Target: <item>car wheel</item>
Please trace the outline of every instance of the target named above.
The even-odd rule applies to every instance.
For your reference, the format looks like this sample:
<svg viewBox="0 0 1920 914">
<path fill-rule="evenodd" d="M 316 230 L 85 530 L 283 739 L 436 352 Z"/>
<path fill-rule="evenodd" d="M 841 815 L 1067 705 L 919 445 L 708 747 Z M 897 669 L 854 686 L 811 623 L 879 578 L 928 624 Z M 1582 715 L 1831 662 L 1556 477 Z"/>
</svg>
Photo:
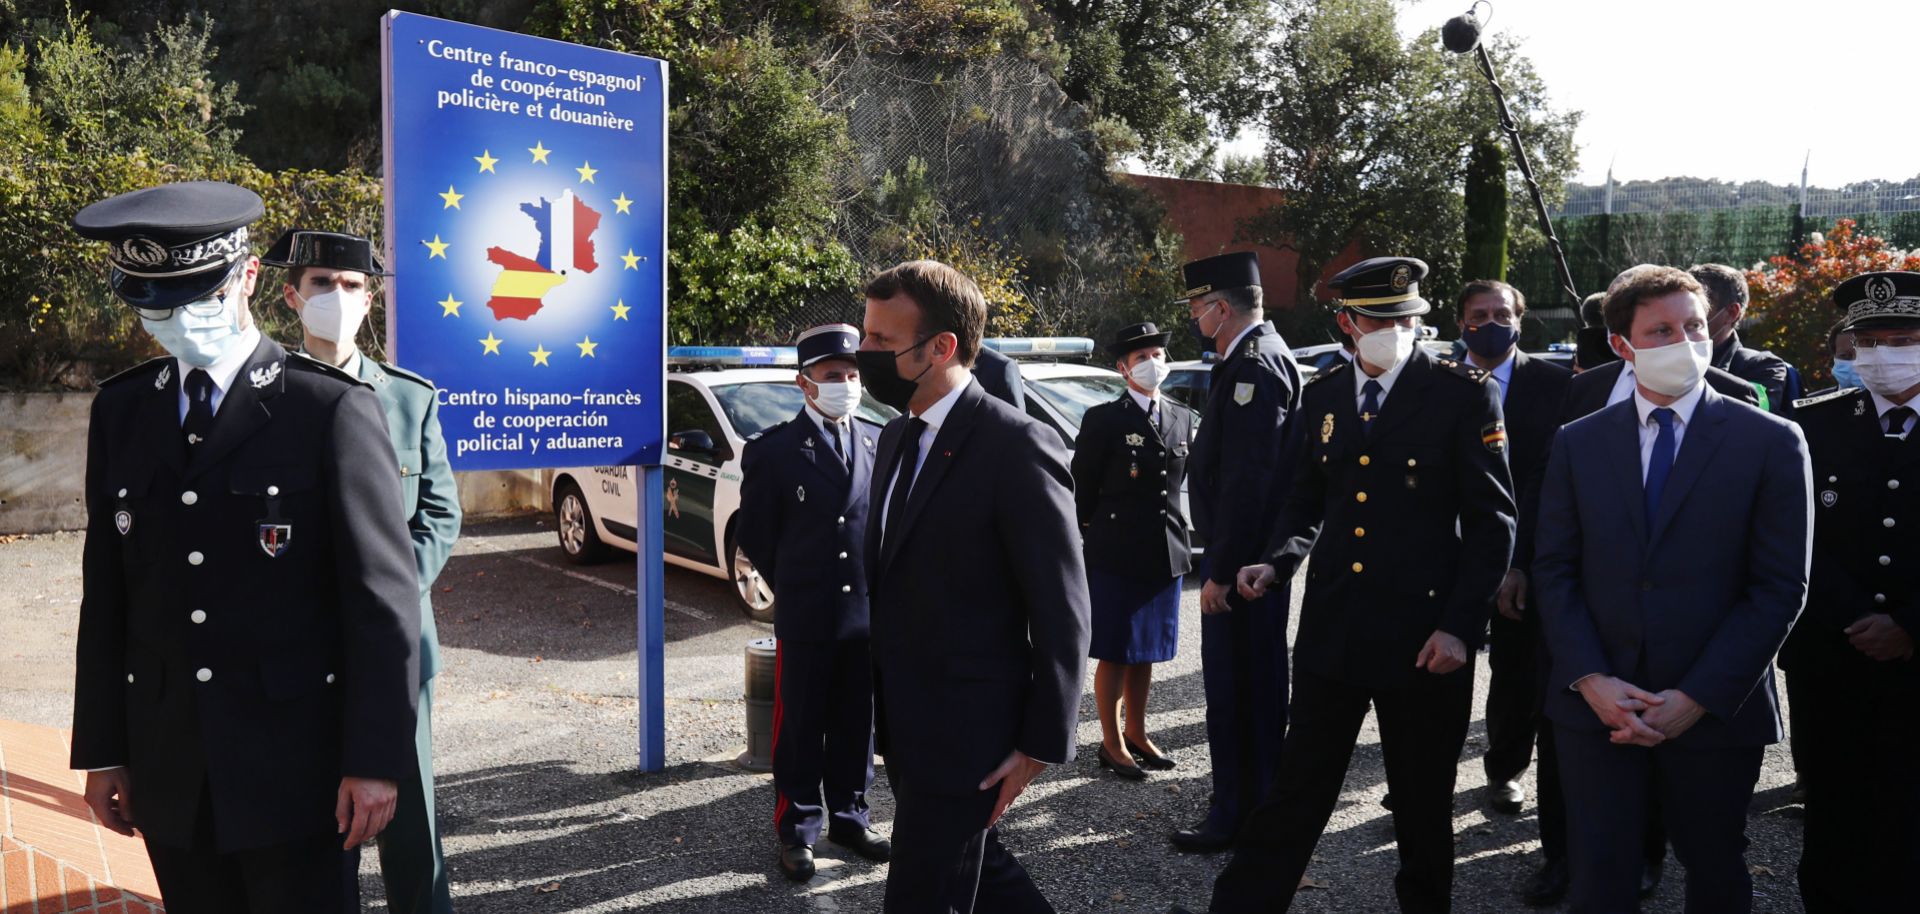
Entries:
<svg viewBox="0 0 1920 914">
<path fill-rule="evenodd" d="M 735 594 L 745 612 L 755 621 L 772 624 L 775 617 L 774 596 L 770 583 L 759 572 L 737 544 L 729 544 L 729 568 Z"/>
<path fill-rule="evenodd" d="M 611 550 L 598 536 L 592 515 L 578 486 L 568 480 L 560 486 L 554 508 L 557 534 L 560 546 L 571 563 L 581 565 L 595 564 L 607 560 Z"/>
</svg>

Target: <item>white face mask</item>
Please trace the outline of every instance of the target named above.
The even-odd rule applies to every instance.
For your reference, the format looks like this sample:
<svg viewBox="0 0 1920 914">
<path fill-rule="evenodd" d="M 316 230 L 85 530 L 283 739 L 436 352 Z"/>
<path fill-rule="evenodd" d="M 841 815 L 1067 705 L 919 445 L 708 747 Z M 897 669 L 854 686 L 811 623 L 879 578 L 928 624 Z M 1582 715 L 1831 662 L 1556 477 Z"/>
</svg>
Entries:
<svg viewBox="0 0 1920 914">
<path fill-rule="evenodd" d="M 352 342 L 369 311 L 368 298 L 364 291 L 349 294 L 337 288 L 308 299 L 295 294 L 303 303 L 301 318 L 306 330 L 316 338 L 336 343 Z"/>
<path fill-rule="evenodd" d="M 857 408 L 863 393 L 858 379 L 839 382 L 813 382 L 817 390 L 813 403 L 819 411 L 830 418 L 839 419 L 849 415 Z"/>
<path fill-rule="evenodd" d="M 1386 372 L 1394 370 L 1411 355 L 1416 339 L 1415 328 L 1396 324 L 1361 336 L 1358 341 L 1358 354 L 1365 362 Z"/>
<path fill-rule="evenodd" d="M 1165 359 L 1158 357 L 1152 357 L 1139 362 L 1129 369 L 1128 374 L 1135 385 L 1144 390 L 1150 391 L 1157 390 L 1169 375 L 1171 370 Z"/>
<path fill-rule="evenodd" d="M 1865 386 L 1873 392 L 1889 398 L 1920 384 L 1920 346 L 1891 347 L 1877 346 L 1857 349 L 1854 367 Z"/>
<path fill-rule="evenodd" d="M 1640 350 L 1627 345 L 1634 356 L 1633 365 L 1638 383 L 1655 392 L 1669 397 L 1678 397 L 1686 394 L 1702 383 L 1711 360 L 1713 344 L 1710 340 L 1688 341 Z"/>
<path fill-rule="evenodd" d="M 238 296 L 229 296 L 223 299 L 217 295 L 174 309 L 166 319 L 156 320 L 142 317 L 143 326 L 169 354 L 196 368 L 207 368 L 218 361 L 242 341 L 244 332 L 237 319 Z"/>
</svg>

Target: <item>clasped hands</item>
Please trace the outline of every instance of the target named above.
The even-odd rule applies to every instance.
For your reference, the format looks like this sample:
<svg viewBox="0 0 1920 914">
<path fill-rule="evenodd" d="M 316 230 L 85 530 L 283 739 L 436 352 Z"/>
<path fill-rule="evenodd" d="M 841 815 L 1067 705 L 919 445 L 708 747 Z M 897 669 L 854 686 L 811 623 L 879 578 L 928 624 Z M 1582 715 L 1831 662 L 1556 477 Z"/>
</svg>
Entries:
<svg viewBox="0 0 1920 914">
<path fill-rule="evenodd" d="M 1619 678 L 1596 673 L 1581 680 L 1575 685 L 1596 715 L 1611 731 L 1610 739 L 1614 744 L 1650 747 L 1681 736 L 1704 716 L 1706 710 L 1682 691 L 1673 688 L 1653 694 Z"/>
</svg>

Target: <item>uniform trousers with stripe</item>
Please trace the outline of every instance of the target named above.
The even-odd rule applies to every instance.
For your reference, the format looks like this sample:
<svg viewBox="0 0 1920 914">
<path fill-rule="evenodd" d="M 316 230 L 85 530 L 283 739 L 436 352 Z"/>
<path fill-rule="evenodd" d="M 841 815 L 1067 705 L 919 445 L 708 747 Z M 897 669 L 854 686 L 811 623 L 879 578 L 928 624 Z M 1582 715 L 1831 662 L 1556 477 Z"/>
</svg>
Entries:
<svg viewBox="0 0 1920 914">
<path fill-rule="evenodd" d="M 799 641 L 783 639 L 777 643 L 773 759 L 776 800 L 775 825 L 782 845 L 815 845 L 826 827 L 864 831 L 870 823 L 866 795 L 873 782 L 874 713 L 872 668 L 867 638 L 836 641 Z"/>
</svg>

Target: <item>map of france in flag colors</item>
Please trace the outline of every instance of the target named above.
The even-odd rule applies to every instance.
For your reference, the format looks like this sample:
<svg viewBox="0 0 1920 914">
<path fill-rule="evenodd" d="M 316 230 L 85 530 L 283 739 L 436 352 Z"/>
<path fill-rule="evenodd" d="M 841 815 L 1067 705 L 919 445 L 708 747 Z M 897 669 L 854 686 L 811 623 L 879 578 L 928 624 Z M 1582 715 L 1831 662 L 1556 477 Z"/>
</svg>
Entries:
<svg viewBox="0 0 1920 914">
<path fill-rule="evenodd" d="M 602 214 L 575 196 L 570 189 L 563 191 L 556 202 L 543 197 L 536 203 L 522 203 L 519 209 L 532 220 L 539 233 L 540 241 L 536 255 L 530 258 L 498 246 L 488 247 L 486 259 L 504 269 L 494 280 L 487 306 L 498 320 L 525 320 L 542 309 L 546 293 L 566 282 L 568 274 L 574 269 L 590 274 L 598 268 L 592 236 L 601 222 Z"/>
</svg>

